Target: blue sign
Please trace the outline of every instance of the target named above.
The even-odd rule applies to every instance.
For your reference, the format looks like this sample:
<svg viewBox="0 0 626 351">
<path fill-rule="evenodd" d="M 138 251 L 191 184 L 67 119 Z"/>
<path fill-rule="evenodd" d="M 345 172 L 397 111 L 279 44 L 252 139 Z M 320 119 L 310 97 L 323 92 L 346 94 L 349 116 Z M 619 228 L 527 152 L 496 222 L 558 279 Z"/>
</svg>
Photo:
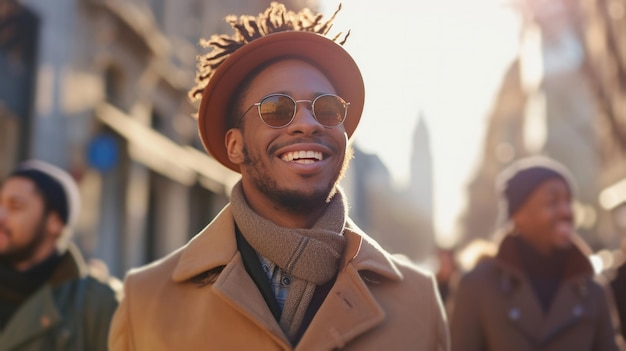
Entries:
<svg viewBox="0 0 626 351">
<path fill-rule="evenodd" d="M 108 171 L 117 165 L 119 158 L 119 147 L 116 138 L 108 134 L 100 134 L 92 139 L 88 146 L 87 155 L 88 162 L 90 166 L 102 172 Z"/>
</svg>

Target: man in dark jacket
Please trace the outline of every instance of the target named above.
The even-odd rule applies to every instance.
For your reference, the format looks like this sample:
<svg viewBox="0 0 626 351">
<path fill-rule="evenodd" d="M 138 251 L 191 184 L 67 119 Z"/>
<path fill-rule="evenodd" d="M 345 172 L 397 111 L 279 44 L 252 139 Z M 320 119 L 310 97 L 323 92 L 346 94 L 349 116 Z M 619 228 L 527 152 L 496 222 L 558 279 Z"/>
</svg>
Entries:
<svg viewBox="0 0 626 351">
<path fill-rule="evenodd" d="M 79 196 L 77 187 L 70 175 L 55 166 L 39 161 L 29 161 L 20 165 L 4 182 L 0 188 L 0 350 L 106 350 L 106 341 L 110 320 L 118 303 L 120 288 L 104 278 L 92 276 L 76 247 L 70 243 L 72 227 L 77 215 Z"/>
<path fill-rule="evenodd" d="M 498 183 L 510 229 L 507 229 L 494 258 L 485 260 L 461 278 L 454 301 L 451 322 L 452 350 L 498 350 L 520 351 L 541 350 L 550 351 L 573 350 L 582 351 L 617 350 L 616 342 L 605 290 L 593 280 L 594 272 L 588 258 L 588 250 L 582 239 L 575 235 L 574 218 L 572 205 L 573 189 L 571 175 L 562 165 L 544 157 L 532 157 L 515 162 L 502 173 Z"/>
</svg>

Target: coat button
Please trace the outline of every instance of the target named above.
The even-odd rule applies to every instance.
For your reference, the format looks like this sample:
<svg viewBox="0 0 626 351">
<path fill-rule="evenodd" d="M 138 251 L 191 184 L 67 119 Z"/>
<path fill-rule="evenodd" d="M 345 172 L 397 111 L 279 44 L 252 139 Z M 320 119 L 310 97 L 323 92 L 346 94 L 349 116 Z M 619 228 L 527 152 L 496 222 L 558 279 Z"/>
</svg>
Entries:
<svg viewBox="0 0 626 351">
<path fill-rule="evenodd" d="M 572 315 L 576 317 L 581 317 L 584 311 L 583 307 L 581 305 L 577 305 L 572 308 Z"/>
<path fill-rule="evenodd" d="M 49 317 L 45 315 L 44 315 L 40 317 L 40 325 L 44 328 L 48 328 L 50 326 L 51 322 Z"/>
<path fill-rule="evenodd" d="M 291 277 L 287 275 L 282 275 L 281 278 L 281 286 L 286 287 L 290 285 L 291 283 Z"/>
<path fill-rule="evenodd" d="M 59 333 L 59 337 L 62 339 L 68 339 L 71 335 L 71 331 L 67 328 L 62 328 L 60 332 Z"/>
<path fill-rule="evenodd" d="M 513 308 L 509 311 L 508 315 L 511 320 L 517 320 L 519 319 L 521 315 L 521 311 L 517 308 Z"/>
</svg>

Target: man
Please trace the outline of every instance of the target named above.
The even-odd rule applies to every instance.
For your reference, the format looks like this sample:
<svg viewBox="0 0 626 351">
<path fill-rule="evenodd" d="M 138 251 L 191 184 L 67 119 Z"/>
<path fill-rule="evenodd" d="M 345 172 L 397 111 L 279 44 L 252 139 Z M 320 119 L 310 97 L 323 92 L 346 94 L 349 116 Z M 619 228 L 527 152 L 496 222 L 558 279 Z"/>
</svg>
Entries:
<svg viewBox="0 0 626 351">
<path fill-rule="evenodd" d="M 110 320 L 117 306 L 120 289 L 104 281 L 105 276 L 97 278 L 89 274 L 86 264 L 75 246 L 70 243 L 72 227 L 78 212 L 78 189 L 72 178 L 63 170 L 42 161 L 28 161 L 20 165 L 4 182 L 0 188 L 0 350 L 106 350 Z"/>
<path fill-rule="evenodd" d="M 502 207 L 512 227 L 501 240 L 495 257 L 484 260 L 461 279 L 454 301 L 451 322 L 452 350 L 504 350 L 515 351 L 538 350 L 578 350 L 617 350 L 614 330 L 604 289 L 593 280 L 594 273 L 588 257 L 589 250 L 575 233 L 572 203 L 573 191 L 571 176 L 563 166 L 551 159 L 535 156 L 516 161 L 501 173 L 498 183 L 498 189 L 506 205 Z"/>
<path fill-rule="evenodd" d="M 217 49 L 202 62 L 209 72 L 199 72 L 199 77 L 211 77 L 203 89 L 199 115 L 200 133 L 206 149 L 224 166 L 241 173 L 241 180 L 232 190 L 231 201 L 211 223 L 185 246 L 156 263 L 130 272 L 125 279 L 125 295 L 113 320 L 110 341 L 111 350 L 357 350 L 448 350 L 446 321 L 433 278 L 389 254 L 361 231 L 347 216 L 346 199 L 338 184 L 350 156 L 349 138 L 356 128 L 363 108 L 364 88 L 360 71 L 348 53 L 338 44 L 324 36 L 332 20 L 324 23 L 308 11 L 297 13 L 286 11 L 283 5 L 275 3 L 257 18 L 229 19 L 237 32 L 234 37 L 213 37 L 209 44 Z"/>
</svg>

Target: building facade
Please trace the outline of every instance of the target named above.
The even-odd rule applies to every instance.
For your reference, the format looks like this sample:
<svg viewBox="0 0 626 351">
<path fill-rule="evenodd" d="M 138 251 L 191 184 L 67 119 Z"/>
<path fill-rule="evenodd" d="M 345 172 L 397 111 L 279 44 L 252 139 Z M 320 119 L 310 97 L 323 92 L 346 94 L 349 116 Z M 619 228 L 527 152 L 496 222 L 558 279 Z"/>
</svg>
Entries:
<svg viewBox="0 0 626 351">
<path fill-rule="evenodd" d="M 398 186 L 394 185 L 389 171 L 377 155 L 365 153 L 356 146 L 354 157 L 342 183 L 350 201 L 350 215 L 358 225 L 390 252 L 403 255 L 413 262 L 427 266 L 436 251 L 436 243 L 433 214 L 433 169 L 428 128 L 423 118 L 419 118 L 413 136 L 413 148 L 409 151 L 411 163 L 408 186 Z"/>
<path fill-rule="evenodd" d="M 268 7 L 270 1 L 132 0 L 0 0 L 0 176 L 5 176 L 19 161 L 30 158 L 43 159 L 67 170 L 78 180 L 83 200 L 75 239 L 88 258 L 103 260 L 114 275 L 121 277 L 129 269 L 161 257 L 184 243 L 208 223 L 227 201 L 230 189 L 239 176 L 225 169 L 205 153 L 198 137 L 194 114 L 198 107 L 187 98 L 187 92 L 194 84 L 196 56 L 203 53 L 198 41 L 215 33 L 229 33 L 233 30 L 223 19 L 229 13 L 256 14 Z M 287 7 L 296 11 L 305 6 L 316 7 L 316 1 L 285 1 Z"/>
<path fill-rule="evenodd" d="M 626 165 L 624 155 L 626 148 L 624 89 L 619 82 L 624 75 L 616 74 L 616 70 L 624 72 L 626 47 L 623 35 L 625 1 L 561 0 L 549 2 L 521 1 L 517 3 L 524 23 L 520 39 L 520 55 L 511 65 L 503 81 L 489 118 L 489 123 L 481 164 L 468 189 L 469 199 L 467 209 L 461 219 L 463 245 L 475 239 L 492 237 L 502 220 L 497 217 L 499 202 L 494 189 L 496 175 L 514 159 L 533 154 L 547 155 L 565 164 L 572 172 L 577 184 L 575 206 L 578 231 L 595 250 L 617 249 L 626 236 L 626 212 L 621 210 L 626 198 L 626 186 L 621 181 L 626 178 Z"/>
</svg>

